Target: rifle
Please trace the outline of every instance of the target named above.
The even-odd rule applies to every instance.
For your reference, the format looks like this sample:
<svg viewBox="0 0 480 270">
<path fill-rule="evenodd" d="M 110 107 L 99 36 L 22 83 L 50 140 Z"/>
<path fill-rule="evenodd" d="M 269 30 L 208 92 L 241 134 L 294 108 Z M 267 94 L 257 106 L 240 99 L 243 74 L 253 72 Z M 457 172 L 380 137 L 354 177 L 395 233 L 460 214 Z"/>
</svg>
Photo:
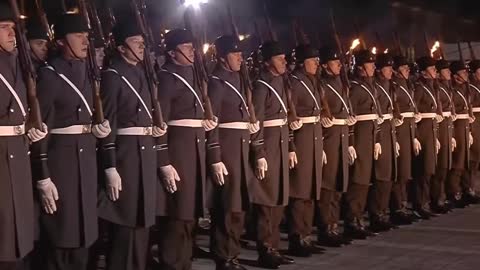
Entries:
<svg viewBox="0 0 480 270">
<path fill-rule="evenodd" d="M 340 76 L 341 76 L 342 83 L 344 87 L 344 90 L 347 94 L 349 90 L 351 86 L 350 87 L 350 82 L 348 78 L 348 68 L 345 63 L 347 63 L 347 61 L 344 53 L 344 49 L 341 43 L 339 35 L 337 30 L 334 16 L 333 11 L 333 9 L 330 9 L 330 19 L 335 41 L 337 46 L 337 50 L 339 51 L 340 55 L 340 59 L 342 63 L 342 68 Z"/>
<path fill-rule="evenodd" d="M 361 45 L 363 50 L 365 50 L 367 49 L 367 45 L 365 41 L 360 32 L 360 31 L 358 23 L 358 18 L 355 18 L 354 22 L 354 26 L 357 37 L 360 41 L 360 45 Z"/>
<path fill-rule="evenodd" d="M 35 0 L 35 3 L 37 14 L 44 29 L 47 32 L 49 40 L 49 43 L 52 44 L 54 39 L 53 34 L 50 27 L 49 28 L 49 23 L 47 17 L 47 16 L 43 7 L 41 0 Z"/>
<path fill-rule="evenodd" d="M 249 75 L 247 67 L 245 61 L 242 61 L 241 66 L 240 73 L 240 77 L 241 87 L 247 98 L 248 110 L 251 123 L 256 123 L 257 119 L 255 113 L 254 106 L 252 100 L 252 84 Z M 234 20 L 230 2 L 227 2 L 227 10 L 228 16 L 230 20 L 231 28 L 234 35 L 238 38 L 239 36 L 239 32 Z"/>
<path fill-rule="evenodd" d="M 18 53 L 24 81 L 27 89 L 27 100 L 30 111 L 28 115 L 27 124 L 27 128 L 32 127 L 43 131 L 42 120 L 39 103 L 37 98 L 36 83 L 36 72 L 31 59 L 29 51 L 28 42 L 25 35 L 26 31 L 21 21 L 21 14 L 18 6 L 16 0 L 9 0 L 10 4 L 15 16 L 15 23 L 16 25 L 15 30 Z"/>
<path fill-rule="evenodd" d="M 476 60 L 476 57 L 474 49 L 470 41 L 469 40 L 468 45 L 471 56 L 471 60 Z"/>
<path fill-rule="evenodd" d="M 153 42 L 152 32 L 147 22 L 145 13 L 147 8 L 144 0 L 131 0 L 130 3 L 135 16 L 136 22 L 142 33 L 145 38 L 145 52 L 143 62 L 144 69 L 145 73 L 148 83 L 148 87 L 151 94 L 151 101 L 153 109 L 152 114 L 152 118 L 154 126 L 163 127 L 164 125 L 162 113 L 160 103 L 158 99 L 158 80 L 157 75 L 155 71 L 154 64 L 150 56 L 150 53 Z"/>
<path fill-rule="evenodd" d="M 393 31 L 393 37 L 395 45 L 397 51 L 400 56 L 404 56 L 400 40 L 399 36 L 397 31 L 395 31 L 397 30 Z"/>
</svg>

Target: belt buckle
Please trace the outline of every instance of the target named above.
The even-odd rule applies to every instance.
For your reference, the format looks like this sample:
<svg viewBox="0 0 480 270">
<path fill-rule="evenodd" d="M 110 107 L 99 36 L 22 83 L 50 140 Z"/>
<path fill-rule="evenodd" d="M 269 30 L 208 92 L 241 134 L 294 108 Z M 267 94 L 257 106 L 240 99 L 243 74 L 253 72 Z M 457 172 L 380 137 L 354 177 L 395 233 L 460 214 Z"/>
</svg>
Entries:
<svg viewBox="0 0 480 270">
<path fill-rule="evenodd" d="M 144 127 L 144 135 L 148 136 L 152 135 L 152 128 L 150 127 Z"/>
<path fill-rule="evenodd" d="M 17 126 L 15 126 L 14 129 L 14 133 L 17 135 L 22 135 L 24 133 L 24 129 L 23 126 L 19 125 Z"/>
<path fill-rule="evenodd" d="M 283 125 L 287 124 L 288 120 L 287 118 L 284 118 L 282 124 Z"/>
<path fill-rule="evenodd" d="M 82 128 L 82 132 L 83 134 L 90 133 L 91 128 L 90 125 L 83 125 Z"/>
<path fill-rule="evenodd" d="M 315 122 L 320 122 L 320 116 L 318 115 L 316 116 L 315 117 Z"/>
</svg>

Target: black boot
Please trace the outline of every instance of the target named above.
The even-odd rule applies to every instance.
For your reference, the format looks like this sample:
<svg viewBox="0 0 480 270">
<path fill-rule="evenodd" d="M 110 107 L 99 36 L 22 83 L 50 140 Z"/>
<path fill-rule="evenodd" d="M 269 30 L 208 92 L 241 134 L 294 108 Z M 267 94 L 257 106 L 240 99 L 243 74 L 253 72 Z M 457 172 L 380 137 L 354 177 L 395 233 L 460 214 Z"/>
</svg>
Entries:
<svg viewBox="0 0 480 270">
<path fill-rule="evenodd" d="M 430 207 L 430 209 L 432 212 L 433 213 L 443 215 L 441 214 L 446 214 L 451 211 L 450 210 L 449 207 L 446 206 L 445 202 L 440 202 L 442 203 L 432 203 Z"/>
<path fill-rule="evenodd" d="M 258 260 L 258 266 L 263 268 L 272 269 L 278 269 L 281 264 L 275 253 L 272 248 L 264 251 L 261 251 Z"/>
<path fill-rule="evenodd" d="M 375 235 L 375 233 L 368 231 L 363 225 L 360 219 L 356 218 L 355 219 L 345 225 L 344 234 L 347 237 L 354 239 L 362 240 Z"/>
<path fill-rule="evenodd" d="M 370 218 L 370 223 L 369 230 L 371 230 L 373 232 L 378 233 L 388 231 L 391 229 L 392 229 L 392 225 L 388 222 L 386 222 L 384 217 L 382 216 L 384 215 L 372 215 Z"/>
<path fill-rule="evenodd" d="M 468 204 L 464 199 L 464 197 L 462 193 L 460 192 L 453 195 L 450 199 L 451 202 L 455 209 L 456 208 L 465 208 Z"/>
<path fill-rule="evenodd" d="M 307 242 L 298 235 L 293 235 L 289 237 L 289 239 L 288 254 L 297 257 L 309 257 L 312 255 L 310 247 L 308 242 Z"/>
<path fill-rule="evenodd" d="M 282 254 L 278 251 L 277 250 L 273 250 L 274 256 L 278 258 L 277 259 L 281 265 L 285 265 L 294 264 L 295 262 L 296 261 L 292 258 L 286 256 Z"/>
<path fill-rule="evenodd" d="M 237 258 L 233 258 L 235 259 L 224 260 L 220 260 L 216 261 L 216 270 L 246 270 L 246 268 L 244 267 L 239 263 Z"/>
<path fill-rule="evenodd" d="M 473 189 L 469 189 L 463 196 L 463 200 L 465 203 L 466 204 L 480 204 L 480 197 L 477 195 L 476 195 L 474 190 Z"/>
<path fill-rule="evenodd" d="M 413 217 L 409 215 L 406 211 L 407 210 L 399 210 L 390 214 L 390 219 L 393 224 L 398 225 L 409 225 L 413 223 L 414 221 Z"/>
</svg>

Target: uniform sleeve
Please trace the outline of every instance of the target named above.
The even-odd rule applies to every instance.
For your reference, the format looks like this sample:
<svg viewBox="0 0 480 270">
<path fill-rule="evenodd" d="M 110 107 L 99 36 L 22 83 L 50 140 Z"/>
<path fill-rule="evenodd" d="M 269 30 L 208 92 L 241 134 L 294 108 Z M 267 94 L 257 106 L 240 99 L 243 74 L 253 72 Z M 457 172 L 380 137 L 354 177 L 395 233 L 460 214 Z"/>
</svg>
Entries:
<svg viewBox="0 0 480 270">
<path fill-rule="evenodd" d="M 382 141 L 382 136 L 381 125 L 379 125 L 377 121 L 374 121 L 375 133 L 375 139 L 374 143 L 378 143 Z M 378 98 L 379 96 L 377 87 L 374 87 L 374 96 L 376 104 L 377 104 L 376 109 L 378 116 L 383 118 L 383 116 L 379 99 Z"/>
<path fill-rule="evenodd" d="M 296 79 L 292 79 L 290 80 L 291 84 L 290 95 L 291 105 L 295 108 L 297 112 L 299 111 L 297 107 L 298 105 L 298 95 L 297 90 L 304 86 Z M 296 151 L 296 147 L 294 141 L 294 135 L 295 131 L 294 131 L 289 128 L 289 136 L 288 143 L 289 141 L 288 150 L 290 152 L 294 152 Z"/>
<path fill-rule="evenodd" d="M 53 71 L 46 68 L 39 69 L 37 84 L 37 96 L 40 107 L 43 122 L 47 125 L 49 129 L 53 129 L 54 123 L 55 109 L 56 91 L 60 86 L 59 76 Z M 48 147 L 51 134 L 49 132 L 45 138 L 32 144 L 31 149 L 32 174 L 34 180 L 39 181 L 50 177 L 50 174 L 48 166 Z"/>
<path fill-rule="evenodd" d="M 103 72 L 102 76 L 100 92 L 102 100 L 105 118 L 109 121 L 111 129 L 111 133 L 105 138 L 100 140 L 100 148 L 102 167 L 104 169 L 116 167 L 116 141 L 118 122 L 117 114 L 118 104 L 118 97 L 120 92 L 121 86 L 120 76 L 112 72 Z"/>
<path fill-rule="evenodd" d="M 351 112 L 352 116 L 357 114 L 358 106 L 360 106 L 361 102 L 360 100 L 361 98 L 359 93 L 359 89 L 355 89 L 355 85 L 352 85 L 352 87 L 349 92 L 349 104 L 351 108 Z M 349 146 L 355 146 L 354 134 L 355 126 L 353 125 L 349 127 Z"/>
<path fill-rule="evenodd" d="M 264 86 L 256 82 L 252 95 L 252 99 L 254 106 L 256 115 L 260 125 L 260 130 L 256 133 L 252 135 L 252 142 L 251 149 L 253 153 L 254 160 L 257 160 L 266 156 L 264 144 L 264 128 L 263 123 L 265 119 L 265 106 L 268 93 L 268 89 Z"/>
<path fill-rule="evenodd" d="M 215 79 L 210 79 L 208 86 L 208 95 L 210 99 L 211 104 L 214 115 L 218 117 L 220 123 L 222 118 L 221 111 L 223 96 L 224 91 L 222 91 L 224 87 L 224 83 L 219 80 Z M 207 164 L 212 164 L 216 163 L 221 162 L 221 148 L 219 142 L 219 130 L 218 125 L 216 128 L 206 133 L 207 139 Z"/>
<path fill-rule="evenodd" d="M 171 104 L 175 97 L 175 80 L 172 75 L 165 72 L 159 72 L 158 77 L 159 81 L 158 90 L 158 96 L 159 100 L 162 110 L 162 114 L 165 122 L 168 123 L 170 116 L 171 108 Z M 157 161 L 157 166 L 160 167 L 165 166 L 170 164 L 168 149 L 168 129 L 166 134 L 156 139 Z"/>
</svg>

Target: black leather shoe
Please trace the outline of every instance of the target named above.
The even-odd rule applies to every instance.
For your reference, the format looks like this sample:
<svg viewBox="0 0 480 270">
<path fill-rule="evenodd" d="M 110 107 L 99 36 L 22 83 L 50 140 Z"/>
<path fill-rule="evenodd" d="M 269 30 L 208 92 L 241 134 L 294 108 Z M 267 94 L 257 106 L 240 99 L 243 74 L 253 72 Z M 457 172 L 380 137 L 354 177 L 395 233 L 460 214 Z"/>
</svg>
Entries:
<svg viewBox="0 0 480 270">
<path fill-rule="evenodd" d="M 237 259 L 230 259 L 232 260 L 221 261 L 217 261 L 216 264 L 216 270 L 246 270 L 246 268 L 241 265 L 240 264 Z"/>
<path fill-rule="evenodd" d="M 372 221 L 370 222 L 370 226 L 368 227 L 370 231 L 377 233 L 388 231 L 393 228 L 390 225 L 385 222 L 378 220 L 376 221 Z"/>
<path fill-rule="evenodd" d="M 267 251 L 267 252 L 260 254 L 260 255 L 258 259 L 258 266 L 263 268 L 270 269 L 279 269 L 279 267 L 281 264 L 278 259 L 276 255 L 271 251 Z"/>
<path fill-rule="evenodd" d="M 365 229 L 359 226 L 357 226 L 359 225 L 354 223 L 352 224 L 348 224 L 345 226 L 344 233 L 345 236 L 354 239 L 363 240 L 367 238 L 368 237 L 368 233 L 365 230 Z"/>
<path fill-rule="evenodd" d="M 278 252 L 279 251 L 274 250 L 274 256 L 277 257 L 278 262 L 282 265 L 287 265 L 296 263 L 294 262 L 296 261 L 292 258 L 288 258 L 290 257 L 285 256 Z"/>
<path fill-rule="evenodd" d="M 422 209 L 418 209 L 413 212 L 420 218 L 424 220 L 429 220 L 432 216 L 430 212 L 431 211 L 429 211 L 425 209 L 421 208 Z"/>
<path fill-rule="evenodd" d="M 291 236 L 289 241 L 288 254 L 292 256 L 299 257 L 309 257 L 312 255 L 311 250 L 309 247 L 309 243 L 302 239 L 299 235 L 294 235 L 296 236 Z"/>
<path fill-rule="evenodd" d="M 480 197 L 478 196 L 473 192 L 469 192 L 469 193 L 464 194 L 463 198 L 462 198 L 466 205 L 467 204 L 480 204 Z"/>
<path fill-rule="evenodd" d="M 310 242 L 308 246 L 309 249 L 311 254 L 322 254 L 327 250 L 319 246 L 312 242 Z"/>
<path fill-rule="evenodd" d="M 449 209 L 445 204 L 433 204 L 430 206 L 430 210 L 435 214 L 441 214 L 439 215 L 446 214 L 451 211 Z"/>
<path fill-rule="evenodd" d="M 335 235 L 329 232 L 322 232 L 318 234 L 317 239 L 317 245 L 328 247 L 341 247 L 343 244 L 343 242 L 340 236 L 341 235 Z"/>
<path fill-rule="evenodd" d="M 406 213 L 403 211 L 397 211 L 393 213 L 392 212 L 390 219 L 393 224 L 398 225 L 409 225 L 413 223 L 413 221 L 411 217 Z"/>
<path fill-rule="evenodd" d="M 204 250 L 198 246 L 196 245 L 194 245 L 193 250 L 193 254 L 192 254 L 194 259 L 210 259 L 212 258 L 212 254 L 209 252 Z"/>
</svg>

